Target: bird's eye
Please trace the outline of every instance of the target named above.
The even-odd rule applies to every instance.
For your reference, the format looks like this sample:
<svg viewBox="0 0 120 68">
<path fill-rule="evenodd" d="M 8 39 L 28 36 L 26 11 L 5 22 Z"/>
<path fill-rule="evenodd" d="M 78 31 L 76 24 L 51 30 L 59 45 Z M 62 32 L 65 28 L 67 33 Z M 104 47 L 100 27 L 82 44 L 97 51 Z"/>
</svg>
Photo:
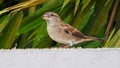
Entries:
<svg viewBox="0 0 120 68">
<path fill-rule="evenodd" d="M 51 14 L 51 16 L 54 16 L 54 14 Z"/>
</svg>

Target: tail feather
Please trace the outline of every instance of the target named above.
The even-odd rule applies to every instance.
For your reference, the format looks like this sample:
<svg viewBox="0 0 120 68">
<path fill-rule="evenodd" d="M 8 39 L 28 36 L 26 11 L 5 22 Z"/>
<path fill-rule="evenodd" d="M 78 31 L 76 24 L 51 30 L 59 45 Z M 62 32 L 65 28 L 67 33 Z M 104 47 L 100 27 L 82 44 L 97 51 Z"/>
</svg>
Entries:
<svg viewBox="0 0 120 68">
<path fill-rule="evenodd" d="M 87 41 L 92 41 L 97 40 L 102 41 L 106 41 L 106 38 L 105 37 L 101 38 L 93 37 L 89 36 L 85 36 L 85 38 L 83 39 L 77 40 L 79 41 L 74 42 L 74 44 L 76 44 Z"/>
<path fill-rule="evenodd" d="M 105 37 L 100 38 L 96 37 L 86 36 L 87 39 L 98 40 L 102 41 L 106 41 L 108 39 Z"/>
</svg>

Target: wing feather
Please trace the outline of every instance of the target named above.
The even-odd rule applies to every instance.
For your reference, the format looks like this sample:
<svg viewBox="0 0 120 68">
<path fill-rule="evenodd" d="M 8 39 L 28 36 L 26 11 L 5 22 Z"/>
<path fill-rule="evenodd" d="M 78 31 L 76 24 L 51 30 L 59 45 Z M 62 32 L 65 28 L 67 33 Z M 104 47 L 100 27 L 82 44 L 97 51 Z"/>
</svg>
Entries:
<svg viewBox="0 0 120 68">
<path fill-rule="evenodd" d="M 65 32 L 72 35 L 73 36 L 84 38 L 85 38 L 85 35 L 81 32 L 75 28 L 68 24 L 62 24 L 64 23 L 60 24 L 61 28 L 63 28 L 64 32 Z"/>
</svg>

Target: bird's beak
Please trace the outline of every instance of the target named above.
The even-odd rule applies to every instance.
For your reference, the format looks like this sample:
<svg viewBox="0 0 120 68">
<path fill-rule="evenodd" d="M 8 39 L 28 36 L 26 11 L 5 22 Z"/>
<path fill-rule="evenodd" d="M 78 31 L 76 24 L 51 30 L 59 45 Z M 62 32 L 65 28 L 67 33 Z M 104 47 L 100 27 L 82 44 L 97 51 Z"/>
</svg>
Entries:
<svg viewBox="0 0 120 68">
<path fill-rule="evenodd" d="M 43 15 L 43 19 L 48 20 L 49 16 L 47 15 Z"/>
</svg>

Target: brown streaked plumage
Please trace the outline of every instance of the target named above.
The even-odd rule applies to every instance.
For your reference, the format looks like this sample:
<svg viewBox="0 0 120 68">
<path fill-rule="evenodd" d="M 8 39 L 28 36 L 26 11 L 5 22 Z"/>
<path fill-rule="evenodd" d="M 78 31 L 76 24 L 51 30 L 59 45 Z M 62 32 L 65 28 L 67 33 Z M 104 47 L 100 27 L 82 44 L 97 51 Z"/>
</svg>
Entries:
<svg viewBox="0 0 120 68">
<path fill-rule="evenodd" d="M 72 45 L 80 43 L 85 41 L 98 40 L 98 38 L 94 37 L 87 36 L 85 35 L 81 32 L 75 28 L 68 24 L 64 23 L 56 13 L 52 12 L 48 12 L 43 15 L 43 19 L 45 19 L 47 23 L 47 30 L 49 35 L 54 41 L 64 44 L 68 44 L 69 46 L 73 46 Z"/>
</svg>

